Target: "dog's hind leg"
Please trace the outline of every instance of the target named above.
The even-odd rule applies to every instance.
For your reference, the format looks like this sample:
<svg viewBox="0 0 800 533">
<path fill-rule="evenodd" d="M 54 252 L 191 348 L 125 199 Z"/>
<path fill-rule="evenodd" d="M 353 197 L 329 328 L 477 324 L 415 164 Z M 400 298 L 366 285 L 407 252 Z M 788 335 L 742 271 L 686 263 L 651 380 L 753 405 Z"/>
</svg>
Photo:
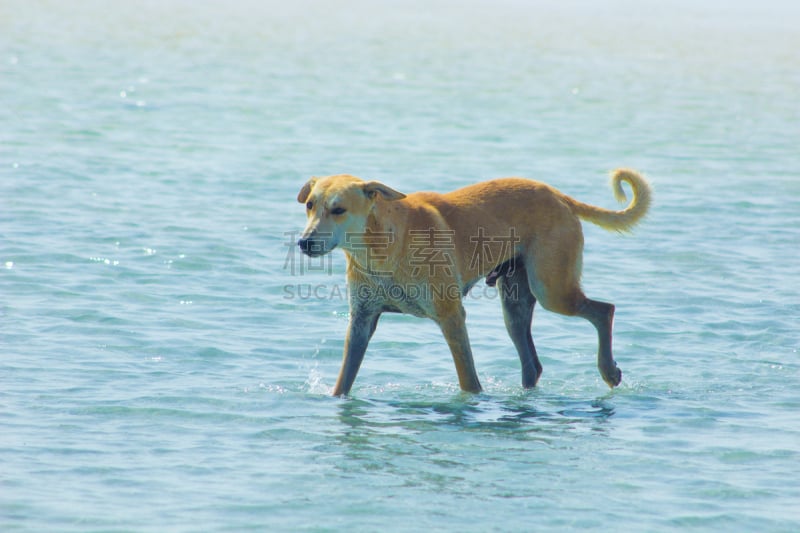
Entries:
<svg viewBox="0 0 800 533">
<path fill-rule="evenodd" d="M 524 258 L 530 289 L 538 301 L 545 309 L 568 316 L 579 316 L 586 319 L 595 326 L 598 336 L 598 348 L 597 365 L 603 380 L 611 387 L 617 386 L 621 380 L 621 372 L 617 367 L 612 355 L 612 331 L 614 308 L 612 304 L 592 300 L 586 297 L 580 285 L 583 245 L 583 238 L 580 222 L 576 219 L 562 219 L 559 231 L 541 237 L 537 240 L 534 253 Z"/>
<path fill-rule="evenodd" d="M 509 335 L 518 353 L 521 362 L 522 378 L 522 385 L 526 388 L 534 388 L 542 373 L 542 366 L 537 355 L 531 332 L 531 326 L 536 299 L 529 289 L 528 277 L 521 259 L 517 258 L 509 261 L 510 265 L 499 270 L 504 273 L 498 278 L 499 282 L 498 289 L 502 305 L 505 324 Z"/>
<path fill-rule="evenodd" d="M 613 304 L 592 300 L 586 297 L 582 291 L 576 279 L 567 277 L 552 276 L 547 278 L 529 269 L 528 273 L 529 279 L 535 279 L 534 283 L 530 283 L 531 290 L 545 309 L 569 316 L 578 316 L 586 319 L 596 327 L 598 338 L 598 346 L 597 365 L 603 380 L 611 387 L 617 386 L 621 380 L 621 372 L 617 366 L 612 354 L 612 335 L 613 317 L 615 308 Z"/>
<path fill-rule="evenodd" d="M 622 373 L 613 358 L 612 351 L 612 335 L 613 319 L 615 308 L 613 304 L 592 300 L 586 297 L 578 309 L 576 314 L 590 321 L 597 328 L 598 338 L 598 368 L 603 379 L 610 387 L 616 387 L 621 381 Z"/>
</svg>

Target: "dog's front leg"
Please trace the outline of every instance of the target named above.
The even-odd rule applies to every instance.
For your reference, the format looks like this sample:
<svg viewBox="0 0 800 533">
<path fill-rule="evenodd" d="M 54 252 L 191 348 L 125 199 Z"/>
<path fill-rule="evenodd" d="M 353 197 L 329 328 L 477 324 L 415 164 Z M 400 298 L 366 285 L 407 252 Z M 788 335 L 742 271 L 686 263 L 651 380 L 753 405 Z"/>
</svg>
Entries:
<svg viewBox="0 0 800 533">
<path fill-rule="evenodd" d="M 381 312 L 369 310 L 360 307 L 352 308 L 346 336 L 342 364 L 337 381 L 332 394 L 336 396 L 348 395 L 358 372 L 368 344 L 375 330 Z"/>
<path fill-rule="evenodd" d="M 438 317 L 437 321 L 449 346 L 456 367 L 460 388 L 465 391 L 475 393 L 481 392 L 482 388 L 479 381 L 475 367 L 465 322 L 465 312 L 460 302 L 452 302 L 448 305 L 437 307 Z"/>
</svg>

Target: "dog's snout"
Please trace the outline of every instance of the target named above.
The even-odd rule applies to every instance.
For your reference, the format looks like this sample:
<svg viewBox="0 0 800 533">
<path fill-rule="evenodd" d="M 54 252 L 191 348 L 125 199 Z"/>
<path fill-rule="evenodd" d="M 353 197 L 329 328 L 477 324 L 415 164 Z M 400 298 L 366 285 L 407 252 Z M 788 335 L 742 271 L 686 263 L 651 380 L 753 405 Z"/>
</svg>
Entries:
<svg viewBox="0 0 800 533">
<path fill-rule="evenodd" d="M 326 246 L 326 243 L 324 239 L 309 237 L 305 237 L 299 239 L 297 244 L 303 253 L 310 256 L 319 256 L 324 254 L 329 251 Z"/>
</svg>

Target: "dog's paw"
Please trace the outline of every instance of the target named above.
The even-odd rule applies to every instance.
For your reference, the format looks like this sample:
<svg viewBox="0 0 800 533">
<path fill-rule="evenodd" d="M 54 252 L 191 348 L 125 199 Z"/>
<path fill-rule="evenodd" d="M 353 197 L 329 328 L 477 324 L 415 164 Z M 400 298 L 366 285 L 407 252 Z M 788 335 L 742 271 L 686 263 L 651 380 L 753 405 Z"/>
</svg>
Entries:
<svg viewBox="0 0 800 533">
<path fill-rule="evenodd" d="M 616 387 L 620 384 L 622 376 L 622 372 L 617 366 L 614 362 L 614 366 L 609 368 L 601 368 L 601 374 L 605 382 L 612 388 Z"/>
</svg>

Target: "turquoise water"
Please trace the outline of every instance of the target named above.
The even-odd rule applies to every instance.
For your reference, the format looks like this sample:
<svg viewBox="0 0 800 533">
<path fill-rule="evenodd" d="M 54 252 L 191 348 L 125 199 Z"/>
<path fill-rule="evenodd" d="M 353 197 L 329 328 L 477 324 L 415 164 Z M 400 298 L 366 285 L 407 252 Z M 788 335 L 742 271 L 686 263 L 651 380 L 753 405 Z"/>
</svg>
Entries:
<svg viewBox="0 0 800 533">
<path fill-rule="evenodd" d="M 4 0 L 0 10 L 0 529 L 32 531 L 411 530 L 518 531 L 579 529 L 793 531 L 800 529 L 800 282 L 800 38 L 797 6 L 772 2 L 565 2 L 291 2 L 35 2 Z M 656 193 L 651 216 L 629 237 L 586 226 L 584 283 L 587 295 L 617 304 L 615 348 L 624 383 L 610 392 L 594 366 L 596 336 L 589 323 L 537 310 L 533 331 L 545 371 L 536 391 L 521 389 L 518 358 L 505 332 L 496 293 L 480 284 L 467 299 L 468 324 L 484 394 L 461 395 L 446 344 L 433 323 L 406 316 L 384 317 L 348 400 L 329 397 L 339 366 L 347 315 L 341 252 L 309 264 L 289 245 L 306 221 L 294 196 L 308 177 L 345 171 L 404 190 L 446 190 L 500 175 L 540 178 L 582 201 L 614 207 L 605 173 L 619 166 L 635 167 L 649 176 Z"/>
</svg>

